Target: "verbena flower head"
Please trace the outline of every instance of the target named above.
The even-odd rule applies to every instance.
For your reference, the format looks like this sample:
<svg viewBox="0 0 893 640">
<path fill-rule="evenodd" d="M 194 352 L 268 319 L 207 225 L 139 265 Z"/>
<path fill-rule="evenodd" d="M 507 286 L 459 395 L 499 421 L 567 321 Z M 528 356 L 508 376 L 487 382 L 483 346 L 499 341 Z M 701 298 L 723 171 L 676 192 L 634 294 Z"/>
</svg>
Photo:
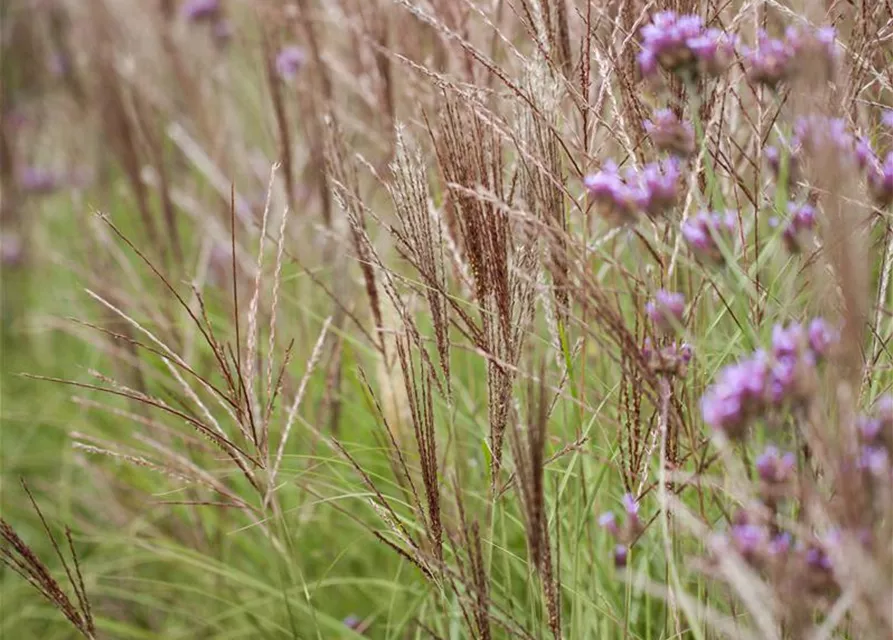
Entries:
<svg viewBox="0 0 893 640">
<path fill-rule="evenodd" d="M 790 534 L 785 531 L 774 536 L 770 541 L 767 547 L 767 554 L 771 557 L 778 557 L 785 556 L 792 549 L 792 538 Z"/>
<path fill-rule="evenodd" d="M 857 164 L 860 169 L 865 169 L 878 162 L 877 158 L 872 148 L 869 140 L 863 136 L 856 138 L 854 151 Z"/>
<path fill-rule="evenodd" d="M 65 178 L 60 173 L 37 167 L 26 167 L 19 173 L 17 182 L 19 187 L 22 191 L 38 195 L 48 194 L 58 190 L 65 184 Z"/>
<path fill-rule="evenodd" d="M 690 345 L 686 343 L 679 345 L 674 342 L 658 350 L 653 347 L 650 337 L 645 339 L 642 349 L 642 354 L 646 361 L 649 370 L 657 374 L 680 377 L 684 377 L 687 373 L 689 364 L 693 356 L 693 351 Z"/>
<path fill-rule="evenodd" d="M 639 517 L 639 505 L 635 498 L 632 494 L 625 494 L 622 499 L 625 516 L 621 525 L 613 512 L 605 512 L 598 519 L 599 526 L 606 530 L 616 542 L 615 551 L 615 562 L 619 568 L 625 565 L 629 547 L 645 529 Z"/>
<path fill-rule="evenodd" d="M 656 148 L 662 151 L 685 158 L 691 156 L 696 150 L 695 134 L 691 123 L 681 121 L 671 109 L 660 109 L 653 114 L 652 119 L 644 121 L 644 128 L 649 135 Z"/>
<path fill-rule="evenodd" d="M 876 477 L 893 479 L 893 436 L 893 395 L 884 395 L 876 402 L 871 416 L 863 416 L 858 420 L 856 425 L 858 438 L 861 446 L 858 464 L 861 469 Z"/>
<path fill-rule="evenodd" d="M 628 168 L 622 174 L 614 161 L 607 161 L 601 170 L 584 178 L 584 185 L 590 197 L 600 205 L 600 213 L 613 224 L 621 225 L 636 223 L 641 212 L 651 217 L 659 217 L 678 202 L 680 178 L 681 174 L 678 162 L 675 158 L 669 158 L 656 162 L 647 164 L 639 170 Z"/>
<path fill-rule="evenodd" d="M 622 501 L 623 506 L 626 513 L 629 518 L 638 518 L 639 509 L 639 505 L 635 497 L 632 494 L 628 493 L 623 496 Z"/>
<path fill-rule="evenodd" d="M 764 352 L 758 352 L 752 356 L 726 367 L 720 371 L 715 382 L 701 398 L 701 410 L 704 421 L 715 430 L 723 433 L 730 439 L 739 439 L 744 436 L 751 420 L 765 411 L 767 394 L 770 378 L 770 361 Z"/>
<path fill-rule="evenodd" d="M 619 544 L 615 546 L 613 554 L 614 559 L 614 563 L 617 568 L 623 568 L 627 567 L 629 550 L 627 546 Z"/>
<path fill-rule="evenodd" d="M 707 424 L 730 439 L 739 439 L 745 435 L 751 422 L 773 410 L 803 402 L 815 388 L 817 374 L 816 365 L 836 341 L 836 335 L 822 319 L 814 319 L 806 330 L 798 323 L 773 326 L 771 352 L 758 350 L 751 355 L 723 368 L 701 399 L 702 416 Z"/>
<path fill-rule="evenodd" d="M 796 27 L 788 27 L 782 38 L 772 38 L 763 29 L 759 32 L 755 49 L 742 48 L 747 74 L 752 81 L 774 88 L 782 82 L 790 80 L 798 74 L 811 68 L 807 65 L 817 65 L 825 77 L 830 77 L 834 70 L 837 61 L 836 32 L 832 27 L 825 27 L 811 31 L 806 31 Z"/>
<path fill-rule="evenodd" d="M 769 445 L 757 459 L 755 465 L 758 473 L 761 480 L 768 484 L 777 485 L 788 483 L 793 476 L 796 463 L 796 458 L 793 453 L 789 452 L 782 454 L 777 447 Z"/>
<path fill-rule="evenodd" d="M 794 49 L 786 39 L 771 38 L 765 30 L 760 30 L 758 34 L 757 43 L 755 49 L 743 48 L 743 55 L 748 77 L 754 82 L 766 85 L 773 88 L 789 77 L 792 72 L 792 63 L 795 53 Z"/>
<path fill-rule="evenodd" d="M 232 23 L 229 20 L 222 18 L 215 21 L 212 28 L 212 34 L 215 41 L 218 45 L 223 46 L 227 44 L 232 38 L 234 31 Z"/>
<path fill-rule="evenodd" d="M 302 48 L 295 46 L 285 46 L 278 54 L 276 58 L 276 69 L 280 77 L 285 80 L 293 79 L 303 67 L 306 61 L 306 54 Z"/>
<path fill-rule="evenodd" d="M 781 176 L 783 165 L 786 170 L 787 184 L 797 183 L 801 176 L 801 147 L 799 141 L 795 137 L 792 141 L 781 140 L 779 146 L 769 146 L 764 149 L 763 155 L 770 170 L 777 181 Z"/>
<path fill-rule="evenodd" d="M 696 258 L 701 262 L 721 264 L 724 260 L 717 238 L 728 245 L 734 241 L 733 234 L 738 224 L 734 212 L 700 212 L 683 223 L 681 231 L 683 238 Z"/>
<path fill-rule="evenodd" d="M 24 246 L 19 235 L 11 232 L 0 233 L 0 265 L 7 267 L 15 267 L 22 264 L 25 257 Z"/>
<path fill-rule="evenodd" d="M 862 167 L 874 157 L 869 144 L 863 139 L 857 139 L 850 131 L 842 118 L 834 118 L 818 115 L 810 115 L 797 118 L 794 123 L 794 146 L 800 146 L 811 155 L 834 154 L 836 159 L 842 164 L 851 166 Z"/>
<path fill-rule="evenodd" d="M 187 20 L 195 22 L 210 20 L 216 18 L 220 11 L 220 4 L 219 0 L 189 0 L 182 5 L 181 11 L 183 15 Z"/>
<path fill-rule="evenodd" d="M 694 39 L 689 40 L 688 44 L 697 59 L 697 70 L 703 75 L 710 77 L 718 76 L 730 66 L 734 58 L 736 41 L 734 37 L 724 31 L 714 28 L 710 28 Z"/>
<path fill-rule="evenodd" d="M 656 292 L 654 300 L 647 303 L 645 309 L 648 316 L 654 325 L 660 330 L 666 332 L 673 332 L 675 327 L 682 324 L 684 320 L 685 298 L 683 294 L 676 292 L 671 292 L 661 289 Z"/>
<path fill-rule="evenodd" d="M 639 67 L 644 77 L 654 76 L 659 67 L 671 72 L 712 76 L 717 75 L 727 68 L 734 55 L 734 42 L 729 35 L 716 29 L 706 29 L 701 18 L 695 15 L 680 15 L 670 10 L 654 14 L 652 21 L 641 30 L 642 49 L 638 56 Z"/>
<path fill-rule="evenodd" d="M 886 156 L 883 162 L 875 164 L 868 169 L 868 182 L 871 193 L 879 207 L 885 207 L 893 203 L 893 151 L 890 151 Z"/>
<path fill-rule="evenodd" d="M 600 213 L 613 224 L 621 225 L 635 223 L 637 218 L 637 204 L 636 195 L 632 187 L 625 182 L 615 162 L 607 161 L 601 170 L 584 178 L 584 185 L 591 199 L 599 205 Z"/>
<path fill-rule="evenodd" d="M 887 394 L 880 397 L 875 404 L 874 409 L 875 416 L 880 422 L 883 429 L 891 431 L 890 435 L 893 436 L 893 398 L 893 394 Z M 889 442 L 893 447 L 893 437 L 891 437 Z"/>
<path fill-rule="evenodd" d="M 777 406 L 798 403 L 806 399 L 813 390 L 816 383 L 816 363 L 829 349 L 832 340 L 830 331 L 822 320 L 816 318 L 811 325 L 816 327 L 817 351 L 813 349 L 810 340 L 811 335 L 799 323 L 792 323 L 786 326 L 780 325 L 773 326 L 772 347 L 772 362 L 769 385 L 769 401 Z"/>
<path fill-rule="evenodd" d="M 628 180 L 636 185 L 635 190 L 636 202 L 640 209 L 650 217 L 654 218 L 662 215 L 676 205 L 679 197 L 681 172 L 679 162 L 676 158 L 667 158 L 654 163 L 646 164 L 637 175 L 629 175 Z"/>
<path fill-rule="evenodd" d="M 767 528 L 761 525 L 748 523 L 732 525 L 730 532 L 730 538 L 734 549 L 747 559 L 753 559 L 764 550 L 769 541 L 769 534 Z"/>
<path fill-rule="evenodd" d="M 788 250 L 795 253 L 803 250 L 804 246 L 814 230 L 816 225 L 816 212 L 814 207 L 808 203 L 799 204 L 791 202 L 788 206 L 790 216 L 783 232 L 783 239 Z"/>
<path fill-rule="evenodd" d="M 619 530 L 616 517 L 614 513 L 610 511 L 604 513 L 599 517 L 598 522 L 600 527 L 603 528 L 612 534 L 616 536 Z"/>
<path fill-rule="evenodd" d="M 891 467 L 890 462 L 890 455 L 884 447 L 867 445 L 862 447 L 859 462 L 859 467 L 874 476 L 879 477 L 889 476 Z"/>
<path fill-rule="evenodd" d="M 893 109 L 886 109 L 882 115 L 881 120 L 882 125 L 887 128 L 893 130 Z"/>
<path fill-rule="evenodd" d="M 824 358 L 838 341 L 839 337 L 838 332 L 831 327 L 823 318 L 815 318 L 810 323 L 807 330 L 807 335 L 809 347 L 812 353 L 817 360 Z"/>
</svg>

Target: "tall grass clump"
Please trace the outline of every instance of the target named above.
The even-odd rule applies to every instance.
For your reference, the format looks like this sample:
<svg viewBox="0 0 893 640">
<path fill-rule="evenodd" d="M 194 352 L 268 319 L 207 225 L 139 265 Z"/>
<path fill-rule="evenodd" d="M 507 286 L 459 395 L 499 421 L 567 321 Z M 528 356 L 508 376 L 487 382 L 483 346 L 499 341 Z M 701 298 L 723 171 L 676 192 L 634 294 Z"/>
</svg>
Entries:
<svg viewBox="0 0 893 640">
<path fill-rule="evenodd" d="M 890 638 L 893 634 L 893 293 L 893 34 L 889 1 L 601 2 L 586 0 L 188 0 L 13 0 L 2 7 L 2 409 L 2 633 L 19 638 L 676 638 Z"/>
</svg>

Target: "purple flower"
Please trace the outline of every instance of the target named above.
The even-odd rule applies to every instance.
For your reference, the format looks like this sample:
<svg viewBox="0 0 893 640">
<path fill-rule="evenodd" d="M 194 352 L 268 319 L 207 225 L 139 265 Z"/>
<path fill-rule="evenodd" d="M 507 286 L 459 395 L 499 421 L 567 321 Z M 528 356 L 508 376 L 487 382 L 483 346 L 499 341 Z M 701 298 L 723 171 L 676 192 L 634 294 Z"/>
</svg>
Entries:
<svg viewBox="0 0 893 640">
<path fill-rule="evenodd" d="M 794 49 L 789 41 L 785 40 L 770 38 L 763 29 L 758 34 L 757 45 L 754 50 L 744 49 L 743 54 L 748 76 L 752 81 L 774 88 L 781 82 L 787 79 L 791 73 L 792 60 L 794 56 Z"/>
<path fill-rule="evenodd" d="M 652 119 L 644 122 L 645 129 L 657 149 L 682 157 L 690 157 L 695 151 L 696 147 L 694 130 L 691 123 L 682 121 L 669 109 L 660 109 L 654 113 Z"/>
<path fill-rule="evenodd" d="M 616 164 L 612 161 L 607 161 L 600 172 L 584 177 L 584 185 L 593 201 L 600 205 L 600 211 L 608 220 L 615 224 L 627 224 L 636 222 L 637 205 L 635 195 L 632 188 L 622 179 Z"/>
<path fill-rule="evenodd" d="M 865 443 L 873 443 L 881 433 L 883 428 L 882 421 L 877 418 L 864 416 L 861 416 L 857 422 L 857 430 L 861 441 Z"/>
<path fill-rule="evenodd" d="M 857 166 L 863 170 L 869 167 L 877 164 L 878 160 L 872 148 L 869 140 L 863 136 L 859 136 L 856 140 L 854 150 Z"/>
<path fill-rule="evenodd" d="M 294 46 L 285 46 L 279 53 L 276 58 L 276 68 L 280 77 L 286 80 L 289 80 L 295 77 L 301 69 L 306 61 L 306 56 L 304 52 L 300 47 Z"/>
<path fill-rule="evenodd" d="M 698 69 L 704 76 L 715 77 L 724 72 L 731 64 L 735 55 L 735 41 L 734 37 L 718 29 L 712 28 L 707 30 L 699 36 L 688 41 L 688 45 L 695 55 L 698 62 Z"/>
<path fill-rule="evenodd" d="M 786 176 L 789 183 L 798 181 L 800 177 L 800 153 L 799 141 L 795 139 L 790 143 L 784 142 L 783 150 L 775 146 L 766 147 L 763 152 L 768 166 L 776 180 L 779 178 L 782 170 L 783 161 L 786 161 Z M 783 155 L 783 152 L 787 155 L 786 159 Z"/>
<path fill-rule="evenodd" d="M 343 624 L 347 627 L 352 630 L 358 630 L 362 623 L 362 620 L 358 617 L 354 615 L 350 615 L 343 619 Z"/>
<path fill-rule="evenodd" d="M 212 28 L 212 35 L 217 43 L 222 46 L 227 44 L 231 39 L 234 32 L 232 23 L 228 20 L 222 18 L 215 21 Z"/>
<path fill-rule="evenodd" d="M 838 340 L 837 332 L 830 328 L 825 320 L 821 318 L 815 318 L 810 323 L 807 332 L 809 347 L 814 355 L 819 359 L 827 355 L 830 350 Z"/>
<path fill-rule="evenodd" d="M 623 496 L 622 501 L 627 516 L 631 518 L 637 518 L 639 511 L 639 505 L 635 497 L 630 493 L 628 493 Z"/>
<path fill-rule="evenodd" d="M 886 155 L 883 164 L 875 163 L 874 166 L 869 167 L 868 178 L 869 188 L 879 207 L 886 207 L 893 202 L 893 150 Z"/>
<path fill-rule="evenodd" d="M 686 343 L 679 345 L 674 342 L 656 351 L 653 347 L 650 338 L 645 338 L 644 344 L 642 348 L 642 354 L 646 361 L 649 369 L 654 373 L 680 377 L 686 376 L 688 366 L 693 356 L 692 347 Z"/>
<path fill-rule="evenodd" d="M 768 446 L 760 456 L 756 459 L 756 469 L 761 479 L 765 482 L 771 484 L 783 484 L 788 482 L 792 477 L 796 462 L 794 454 L 789 452 L 782 454 L 775 446 Z"/>
<path fill-rule="evenodd" d="M 876 476 L 884 476 L 888 474 L 890 467 L 889 453 L 883 447 L 877 446 L 863 446 L 861 452 L 859 463 L 860 468 L 867 471 Z"/>
<path fill-rule="evenodd" d="M 893 109 L 888 109 L 884 111 L 884 112 L 881 118 L 881 122 L 883 126 L 889 129 L 893 129 Z"/>
<path fill-rule="evenodd" d="M 816 225 L 816 212 L 814 207 L 808 203 L 798 204 L 791 202 L 788 206 L 790 217 L 786 226 L 783 232 L 783 239 L 789 251 L 794 252 L 799 252 L 814 229 Z"/>
<path fill-rule="evenodd" d="M 23 191 L 36 194 L 48 194 L 57 190 L 63 185 L 64 179 L 59 173 L 35 167 L 25 167 L 18 176 L 18 185 Z"/>
<path fill-rule="evenodd" d="M 837 160 L 842 164 L 869 169 L 869 183 L 871 187 L 872 168 L 883 173 L 868 141 L 862 137 L 857 138 L 847 128 L 846 122 L 840 118 L 830 118 L 823 116 L 812 115 L 796 118 L 794 125 L 794 145 L 800 145 L 811 154 L 835 154 Z"/>
<path fill-rule="evenodd" d="M 702 415 L 706 423 L 714 429 L 725 433 L 727 437 L 734 439 L 742 437 L 752 418 L 764 410 L 771 371 L 767 359 L 761 351 L 752 357 L 744 359 L 721 370 L 714 384 L 706 391 L 701 400 Z"/>
<path fill-rule="evenodd" d="M 72 70 L 72 66 L 70 58 L 60 51 L 56 51 L 51 54 L 48 59 L 47 64 L 48 71 L 53 75 L 60 78 L 69 75 Z"/>
<path fill-rule="evenodd" d="M 608 161 L 599 172 L 584 177 L 584 185 L 590 197 L 600 205 L 601 213 L 611 222 L 618 225 L 636 223 L 638 212 L 643 212 L 652 217 L 659 215 L 674 205 L 678 198 L 680 171 L 678 162 L 674 157 L 645 165 L 640 171 L 630 167 L 621 174 L 616 164 L 612 161 Z"/>
<path fill-rule="evenodd" d="M 773 356 L 777 359 L 781 359 L 799 356 L 805 346 L 805 335 L 801 326 L 797 323 L 791 323 L 786 326 L 778 324 L 773 326 L 772 339 L 772 350 Z"/>
<path fill-rule="evenodd" d="M 769 543 L 767 551 L 769 555 L 777 557 L 780 556 L 785 555 L 790 551 L 792 544 L 791 534 L 784 532 L 773 537 Z"/>
<path fill-rule="evenodd" d="M 669 333 L 684 322 L 685 298 L 683 294 L 675 292 L 671 292 L 661 289 L 656 292 L 654 300 L 647 303 L 645 309 L 646 313 L 654 325 L 660 330 Z"/>
<path fill-rule="evenodd" d="M 719 245 L 717 239 L 731 244 L 737 223 L 734 213 L 730 212 L 700 212 L 683 223 L 681 230 L 683 238 L 696 258 L 702 262 L 720 264 L 724 261 L 723 255 Z"/>
<path fill-rule="evenodd" d="M 777 406 L 790 402 L 798 402 L 804 399 L 812 389 L 815 378 L 815 366 L 818 354 L 812 351 L 809 345 L 809 334 L 797 323 L 792 323 L 786 326 L 779 325 L 773 326 L 772 349 L 773 361 L 770 372 L 769 391 L 769 400 Z M 817 340 L 823 340 L 822 336 L 817 336 Z"/>
<path fill-rule="evenodd" d="M 754 524 L 745 523 L 732 526 L 731 531 L 731 538 L 734 548 L 747 559 L 757 554 L 768 541 L 768 532 L 764 527 Z"/>
<path fill-rule="evenodd" d="M 833 565 L 828 550 L 837 547 L 840 542 L 840 536 L 838 532 L 832 531 L 825 536 L 824 540 L 814 540 L 805 545 L 802 544 L 798 545 L 803 553 L 804 558 L 808 566 L 814 569 L 819 569 L 824 572 L 830 571 Z"/>
<path fill-rule="evenodd" d="M 613 556 L 614 554 L 614 559 L 615 567 L 620 568 L 626 568 L 628 561 L 628 555 L 629 551 L 627 546 L 619 544 L 615 546 Z"/>
<path fill-rule="evenodd" d="M 670 11 L 656 13 L 651 22 L 641 30 L 642 49 L 638 57 L 639 66 L 644 77 L 652 76 L 659 67 L 668 71 L 693 74 L 718 75 L 729 65 L 734 52 L 734 44 L 732 38 L 725 33 L 716 29 L 705 29 L 702 19 L 694 15 L 680 15 Z"/>
<path fill-rule="evenodd" d="M 220 11 L 220 4 L 219 0 L 189 0 L 183 4 L 181 11 L 185 18 L 190 21 L 195 22 L 210 20 L 217 17 Z"/>
<path fill-rule="evenodd" d="M 628 184 L 636 184 L 635 197 L 637 205 L 650 217 L 654 218 L 664 213 L 676 204 L 679 194 L 679 184 L 681 175 L 679 161 L 675 158 L 668 158 L 655 163 L 650 163 L 644 166 L 638 175 L 630 173 L 627 179 Z"/>
<path fill-rule="evenodd" d="M 0 265 L 7 267 L 13 267 L 21 265 L 25 256 L 24 247 L 21 239 L 18 234 L 12 233 L 2 233 L 0 236 Z"/>
<path fill-rule="evenodd" d="M 615 536 L 617 535 L 619 530 L 615 514 L 610 511 L 604 513 L 599 517 L 598 522 L 599 526 Z"/>
</svg>

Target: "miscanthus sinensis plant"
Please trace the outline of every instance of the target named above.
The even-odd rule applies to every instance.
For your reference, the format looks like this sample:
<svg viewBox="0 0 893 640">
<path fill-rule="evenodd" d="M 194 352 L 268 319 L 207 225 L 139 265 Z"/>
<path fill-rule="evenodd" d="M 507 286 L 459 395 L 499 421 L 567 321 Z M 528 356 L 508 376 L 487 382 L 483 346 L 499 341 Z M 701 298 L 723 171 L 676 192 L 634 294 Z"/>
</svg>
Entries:
<svg viewBox="0 0 893 640">
<path fill-rule="evenodd" d="M 302 0 L 295 1 L 13 2 L 4 21 L 3 188 L 4 352 L 4 480 L 24 475 L 26 493 L 4 492 L 2 630 L 16 637 L 87 637 L 328 638 L 888 638 L 893 632 L 893 401 L 890 370 L 893 171 L 893 59 L 889 3 L 681 2 Z M 55 528 L 65 522 L 67 553 Z"/>
</svg>

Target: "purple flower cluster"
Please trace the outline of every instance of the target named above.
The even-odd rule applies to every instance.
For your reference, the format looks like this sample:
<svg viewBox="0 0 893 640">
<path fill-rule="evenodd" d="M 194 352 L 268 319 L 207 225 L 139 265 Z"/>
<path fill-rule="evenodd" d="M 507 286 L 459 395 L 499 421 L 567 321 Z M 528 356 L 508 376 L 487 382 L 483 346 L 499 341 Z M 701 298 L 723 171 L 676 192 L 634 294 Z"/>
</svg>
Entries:
<svg viewBox="0 0 893 640">
<path fill-rule="evenodd" d="M 869 191 L 877 206 L 886 207 L 893 204 L 893 151 L 888 152 L 884 159 L 879 158 L 866 137 L 852 135 L 843 119 L 812 115 L 798 118 L 794 124 L 794 136 L 782 145 L 788 155 L 788 168 L 789 184 L 800 180 L 803 161 L 806 154 L 813 157 L 831 154 L 839 163 L 865 172 Z M 770 169 L 777 179 L 781 173 L 782 151 L 777 147 L 769 146 L 763 152 Z"/>
<path fill-rule="evenodd" d="M 760 482 L 759 494 L 764 503 L 771 506 L 776 505 L 778 501 L 788 496 L 794 481 L 796 466 L 796 456 L 790 452 L 783 453 L 775 446 L 769 445 L 756 460 L 755 466 Z"/>
<path fill-rule="evenodd" d="M 871 193 L 879 207 L 886 207 L 893 203 L 893 150 L 886 155 L 884 162 L 874 161 L 869 163 L 868 172 L 868 183 Z"/>
<path fill-rule="evenodd" d="M 797 253 L 803 250 L 816 225 L 816 209 L 809 203 L 799 204 L 792 202 L 788 204 L 789 217 L 782 233 L 783 240 L 787 249 L 793 253 Z"/>
<path fill-rule="evenodd" d="M 283 80 L 290 80 L 296 77 L 306 62 L 306 54 L 302 48 L 292 45 L 281 49 L 276 58 L 275 63 L 277 72 Z"/>
<path fill-rule="evenodd" d="M 644 344 L 642 348 L 642 355 L 650 371 L 656 374 L 683 378 L 687 373 L 689 364 L 693 356 L 693 351 L 690 345 L 686 343 L 678 344 L 674 342 L 659 349 L 654 347 L 650 338 L 645 338 Z"/>
<path fill-rule="evenodd" d="M 772 38 L 762 29 L 758 35 L 757 46 L 753 49 L 742 47 L 742 53 L 749 78 L 753 81 L 774 88 L 784 81 L 788 81 L 802 69 L 805 63 L 819 62 L 827 75 L 831 73 L 836 62 L 837 52 L 835 46 L 836 31 L 828 26 L 812 32 L 804 32 L 794 27 L 789 27 L 785 32 L 783 38 Z"/>
<path fill-rule="evenodd" d="M 681 230 L 682 236 L 695 258 L 704 263 L 722 264 L 724 260 L 718 241 L 730 245 L 734 242 L 734 234 L 737 227 L 737 219 L 734 212 L 710 212 L 704 211 L 691 217 L 683 223 Z"/>
<path fill-rule="evenodd" d="M 801 599 L 806 595 L 833 595 L 839 588 L 834 576 L 834 555 L 841 543 L 841 536 L 835 529 L 823 536 L 812 536 L 797 541 L 789 532 L 779 530 L 774 512 L 761 507 L 753 510 L 743 509 L 736 513 L 727 533 L 716 534 L 710 539 L 714 557 L 718 558 L 730 551 L 738 553 L 750 566 L 768 576 L 772 576 L 777 580 L 795 580 L 797 584 L 797 597 Z"/>
<path fill-rule="evenodd" d="M 7 233 L 0 233 L 0 264 L 4 267 L 15 267 L 22 264 L 25 256 L 24 246 L 19 235 L 11 232 Z"/>
<path fill-rule="evenodd" d="M 762 481 L 768 484 L 775 485 L 780 485 L 788 483 L 792 479 L 796 463 L 796 458 L 794 454 L 789 452 L 782 454 L 777 447 L 770 445 L 764 451 L 756 460 L 755 465 L 759 476 Z"/>
<path fill-rule="evenodd" d="M 732 62 L 735 52 L 735 41 L 729 34 L 714 28 L 706 28 L 701 17 L 694 15 L 680 15 L 671 11 L 656 13 L 651 22 L 641 30 L 642 49 L 638 55 L 638 63 L 643 76 L 648 77 L 654 76 L 660 67 L 667 71 L 691 76 L 695 75 L 714 76 L 721 74 Z"/>
<path fill-rule="evenodd" d="M 872 416 L 862 416 L 857 423 L 857 432 L 860 446 L 859 463 L 860 468 L 877 478 L 890 478 L 893 473 L 893 396 L 886 395 L 877 400 Z"/>
<path fill-rule="evenodd" d="M 186 19 L 192 22 L 212 21 L 217 19 L 221 13 L 221 8 L 219 0 L 189 0 L 182 5 L 181 12 Z"/>
<path fill-rule="evenodd" d="M 626 567 L 629 547 L 644 530 L 644 525 L 639 516 L 639 505 L 633 494 L 625 494 L 622 500 L 625 514 L 622 524 L 618 522 L 617 516 L 611 511 L 603 513 L 598 520 L 600 526 L 604 529 L 615 539 L 614 559 L 616 567 Z"/>
<path fill-rule="evenodd" d="M 838 338 L 822 318 L 815 318 L 806 329 L 801 324 L 777 325 L 773 329 L 771 353 L 761 350 L 721 370 L 714 383 L 701 398 L 702 415 L 706 423 L 731 439 L 741 439 L 754 420 L 767 415 L 775 409 L 803 402 L 816 385 L 816 366 L 829 352 Z"/>
<path fill-rule="evenodd" d="M 215 42 L 221 46 L 225 46 L 231 38 L 233 33 L 232 23 L 225 18 L 220 0 L 189 0 L 182 5 L 181 12 L 186 20 L 193 23 L 204 23 L 210 25 L 211 34 Z"/>
<path fill-rule="evenodd" d="M 39 195 L 43 195 L 55 192 L 65 184 L 65 176 L 61 173 L 37 167 L 26 167 L 19 173 L 17 182 L 20 189 L 25 192 Z"/>
<path fill-rule="evenodd" d="M 643 126 L 657 149 L 684 158 L 690 157 L 696 151 L 695 133 L 691 123 L 681 121 L 671 109 L 660 109 L 655 112 L 651 120 L 646 120 Z"/>
<path fill-rule="evenodd" d="M 587 176 L 584 180 L 584 184 L 591 198 L 601 207 L 603 215 L 614 224 L 632 224 L 636 222 L 640 213 L 644 213 L 650 217 L 655 218 L 665 213 L 677 203 L 679 196 L 681 171 L 677 158 L 667 158 L 657 162 L 649 163 L 640 169 L 628 168 L 622 172 L 613 161 L 607 162 L 601 171 Z"/>
<path fill-rule="evenodd" d="M 70 172 L 53 170 L 34 166 L 28 166 L 20 170 L 16 176 L 17 186 L 22 192 L 34 195 L 48 195 L 67 188 L 78 188 L 86 186 L 93 178 L 88 173 L 81 171 Z"/>
<path fill-rule="evenodd" d="M 816 115 L 812 115 L 796 118 L 794 125 L 794 136 L 790 146 L 795 149 L 802 149 L 813 155 L 829 153 L 834 153 L 839 160 L 859 168 L 863 169 L 871 163 L 875 156 L 868 141 L 862 137 L 856 137 L 849 131 L 845 121 L 841 118 L 832 118 Z"/>
<path fill-rule="evenodd" d="M 684 321 L 685 299 L 683 294 L 676 292 L 671 292 L 661 289 L 656 292 L 654 300 L 648 302 L 645 307 L 646 314 L 655 326 L 661 331 L 668 333 L 674 332 L 677 326 L 682 325 Z"/>
</svg>

